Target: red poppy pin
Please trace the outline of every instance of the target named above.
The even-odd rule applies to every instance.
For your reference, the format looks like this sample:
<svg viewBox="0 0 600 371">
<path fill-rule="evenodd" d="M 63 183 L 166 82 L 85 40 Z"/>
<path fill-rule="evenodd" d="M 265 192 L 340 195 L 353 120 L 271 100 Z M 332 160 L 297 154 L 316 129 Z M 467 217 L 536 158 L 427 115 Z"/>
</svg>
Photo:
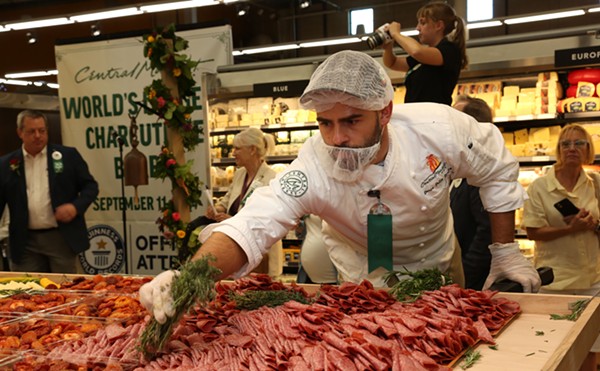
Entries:
<svg viewBox="0 0 600 371">
<path fill-rule="evenodd" d="M 10 167 L 11 171 L 15 172 L 16 174 L 20 176 L 20 160 L 17 158 L 12 158 L 9 162 Z"/>
</svg>

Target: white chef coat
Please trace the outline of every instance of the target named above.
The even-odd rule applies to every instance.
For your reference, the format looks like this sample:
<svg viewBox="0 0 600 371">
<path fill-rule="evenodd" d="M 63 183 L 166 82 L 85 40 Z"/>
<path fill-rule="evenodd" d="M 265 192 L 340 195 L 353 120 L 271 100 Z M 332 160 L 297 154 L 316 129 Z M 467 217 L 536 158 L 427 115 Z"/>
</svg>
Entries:
<svg viewBox="0 0 600 371">
<path fill-rule="evenodd" d="M 357 282 L 368 278 L 367 237 L 367 214 L 377 200 L 366 195 L 369 190 L 379 190 L 382 202 L 390 208 L 393 216 L 393 262 L 395 270 L 407 269 L 414 270 L 437 267 L 444 272 L 448 270 L 455 249 L 453 224 L 448 191 L 453 179 L 464 178 L 472 185 L 479 187 L 483 205 L 490 212 L 507 212 L 521 207 L 526 194 L 518 181 L 519 164 L 506 148 L 500 131 L 493 124 L 477 122 L 471 117 L 445 105 L 432 103 L 412 103 L 395 106 L 388 128 L 390 147 L 383 165 L 370 165 L 358 181 L 351 183 L 340 182 L 327 175 L 316 157 L 315 144 L 321 139 L 319 133 L 308 139 L 301 149 L 296 159 L 266 187 L 257 189 L 240 212 L 234 217 L 205 229 L 200 237 L 203 242 L 214 231 L 223 232 L 238 243 L 248 256 L 248 264 L 236 273 L 236 277 L 243 276 L 258 264 L 266 248 L 285 235 L 304 214 L 316 214 L 324 220 L 324 238 L 331 258 L 343 280 Z"/>
</svg>

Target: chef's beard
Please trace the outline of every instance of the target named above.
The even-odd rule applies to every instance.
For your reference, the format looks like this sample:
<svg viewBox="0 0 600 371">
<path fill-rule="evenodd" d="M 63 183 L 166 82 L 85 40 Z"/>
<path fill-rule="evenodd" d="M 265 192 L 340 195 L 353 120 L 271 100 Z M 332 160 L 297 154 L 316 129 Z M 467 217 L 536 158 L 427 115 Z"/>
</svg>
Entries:
<svg viewBox="0 0 600 371">
<path fill-rule="evenodd" d="M 324 166 L 325 171 L 335 179 L 344 182 L 353 182 L 360 178 L 366 167 L 373 161 L 380 149 L 381 145 L 381 139 L 383 130 L 379 124 L 378 120 L 376 132 L 369 142 L 374 144 L 371 144 L 366 147 L 355 148 L 351 147 L 340 147 L 327 145 L 321 137 L 316 146 L 318 156 Z"/>
</svg>

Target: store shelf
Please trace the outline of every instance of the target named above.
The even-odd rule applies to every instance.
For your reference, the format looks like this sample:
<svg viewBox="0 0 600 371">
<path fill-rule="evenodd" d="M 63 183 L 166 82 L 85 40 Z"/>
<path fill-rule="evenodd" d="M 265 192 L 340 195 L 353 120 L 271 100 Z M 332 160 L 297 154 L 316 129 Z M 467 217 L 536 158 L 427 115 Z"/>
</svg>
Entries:
<svg viewBox="0 0 600 371">
<path fill-rule="evenodd" d="M 288 163 L 294 160 L 298 156 L 294 155 L 283 155 L 281 156 L 268 156 L 264 159 L 268 164 L 281 163 Z M 215 159 L 211 162 L 213 166 L 226 166 L 235 165 L 235 158 L 222 158 L 220 159 Z"/>
<path fill-rule="evenodd" d="M 318 124 L 315 122 L 307 122 L 305 123 L 298 123 L 276 124 L 258 126 L 256 127 L 260 129 L 265 132 L 274 132 L 288 130 L 313 130 L 318 129 Z M 241 131 L 250 127 L 251 126 L 236 126 L 232 127 L 220 128 L 215 128 L 210 130 L 210 135 L 220 135 L 235 134 Z"/>
</svg>

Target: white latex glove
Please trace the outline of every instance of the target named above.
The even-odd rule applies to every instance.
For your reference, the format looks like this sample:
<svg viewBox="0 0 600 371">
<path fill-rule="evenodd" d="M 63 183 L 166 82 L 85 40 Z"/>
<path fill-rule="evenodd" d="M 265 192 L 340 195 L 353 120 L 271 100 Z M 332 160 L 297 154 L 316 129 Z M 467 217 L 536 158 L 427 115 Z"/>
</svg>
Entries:
<svg viewBox="0 0 600 371">
<path fill-rule="evenodd" d="M 521 284 L 524 292 L 529 293 L 538 291 L 541 285 L 541 280 L 538 273 L 531 263 L 526 259 L 520 251 L 518 242 L 504 243 L 495 243 L 488 246 L 492 256 L 490 272 L 482 289 L 488 289 L 494 282 L 505 278 Z"/>
<path fill-rule="evenodd" d="M 179 271 L 171 270 L 162 272 L 151 281 L 143 285 L 139 291 L 141 304 L 150 312 L 151 312 L 158 323 L 164 324 L 168 317 L 172 317 L 175 313 L 172 294 L 171 293 L 171 287 L 174 277 L 179 276 Z"/>
</svg>

